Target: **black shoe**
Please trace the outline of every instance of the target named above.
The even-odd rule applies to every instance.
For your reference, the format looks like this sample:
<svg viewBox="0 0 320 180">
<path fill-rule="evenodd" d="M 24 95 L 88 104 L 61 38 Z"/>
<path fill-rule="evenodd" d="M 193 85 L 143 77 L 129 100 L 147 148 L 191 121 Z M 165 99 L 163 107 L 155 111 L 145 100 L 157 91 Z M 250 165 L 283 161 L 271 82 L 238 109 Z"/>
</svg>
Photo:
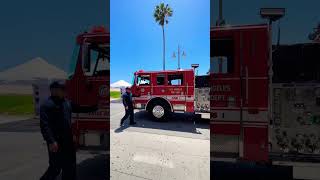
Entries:
<svg viewBox="0 0 320 180">
<path fill-rule="evenodd" d="M 123 122 L 121 122 L 120 125 L 120 127 L 123 126 Z"/>
<path fill-rule="evenodd" d="M 130 123 L 130 125 L 134 125 L 138 123 L 135 122 L 131 122 L 133 123 Z"/>
</svg>

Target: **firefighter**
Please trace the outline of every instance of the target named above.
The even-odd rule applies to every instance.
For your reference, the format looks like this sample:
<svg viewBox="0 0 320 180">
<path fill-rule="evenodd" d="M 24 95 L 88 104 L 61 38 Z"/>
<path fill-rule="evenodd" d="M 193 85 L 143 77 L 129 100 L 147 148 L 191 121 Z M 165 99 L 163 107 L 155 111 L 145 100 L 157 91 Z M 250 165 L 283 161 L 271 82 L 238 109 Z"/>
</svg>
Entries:
<svg viewBox="0 0 320 180">
<path fill-rule="evenodd" d="M 49 167 L 40 180 L 55 180 L 62 170 L 62 180 L 76 180 L 76 150 L 74 144 L 76 140 L 72 133 L 71 118 L 72 112 L 81 113 L 97 111 L 97 106 L 91 107 L 81 107 L 72 103 L 65 99 L 65 87 L 63 83 L 53 82 L 50 86 L 50 90 L 51 96 L 41 105 L 40 110 L 40 122 L 41 132 L 44 139 L 47 143 L 49 158 Z"/>
<path fill-rule="evenodd" d="M 125 114 L 123 118 L 121 119 L 120 126 L 122 126 L 125 119 L 126 120 L 130 115 L 130 125 L 134 125 L 137 123 L 135 122 L 134 121 L 134 111 L 132 99 L 131 89 L 130 87 L 126 87 L 126 91 L 127 92 L 123 93 L 122 98 L 123 104 L 125 108 Z"/>
</svg>

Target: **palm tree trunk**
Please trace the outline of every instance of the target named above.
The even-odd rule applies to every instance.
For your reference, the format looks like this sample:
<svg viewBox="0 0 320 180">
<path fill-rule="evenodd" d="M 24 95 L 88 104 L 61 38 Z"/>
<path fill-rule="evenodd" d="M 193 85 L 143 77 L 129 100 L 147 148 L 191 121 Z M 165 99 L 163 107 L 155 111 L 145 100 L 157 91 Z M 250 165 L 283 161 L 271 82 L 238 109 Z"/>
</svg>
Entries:
<svg viewBox="0 0 320 180">
<path fill-rule="evenodd" d="M 165 37 L 164 26 L 162 26 L 163 36 L 163 70 L 165 70 Z"/>
</svg>

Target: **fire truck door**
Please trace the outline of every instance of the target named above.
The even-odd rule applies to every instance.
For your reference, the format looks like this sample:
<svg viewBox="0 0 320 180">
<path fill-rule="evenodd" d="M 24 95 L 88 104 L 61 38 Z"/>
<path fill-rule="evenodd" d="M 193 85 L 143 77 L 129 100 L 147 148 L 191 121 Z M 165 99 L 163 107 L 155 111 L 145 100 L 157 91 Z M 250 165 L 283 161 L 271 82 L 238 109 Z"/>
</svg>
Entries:
<svg viewBox="0 0 320 180">
<path fill-rule="evenodd" d="M 148 100 L 151 98 L 152 94 L 152 87 L 151 89 L 152 84 L 151 79 L 151 75 L 149 74 L 139 74 L 137 77 L 136 82 L 137 86 L 139 86 L 140 93 L 140 97 L 142 98 L 146 98 Z"/>
<path fill-rule="evenodd" d="M 110 93 L 109 92 L 108 84 L 110 84 L 109 75 L 110 77 L 110 64 L 109 51 L 109 47 L 104 45 L 101 47 L 93 50 L 94 52 L 90 53 L 92 57 L 97 60 L 93 63 L 94 67 L 92 76 L 88 78 L 89 84 L 93 86 L 94 86 L 93 91 L 91 91 L 93 97 L 94 96 L 98 96 L 98 103 L 103 110 L 106 111 L 109 106 L 109 104 L 110 98 L 108 98 Z"/>
<path fill-rule="evenodd" d="M 104 44 L 100 44 L 98 45 L 90 45 L 85 48 L 89 48 L 86 53 L 88 54 L 84 56 L 83 69 L 84 73 L 84 77 L 78 79 L 78 102 L 83 106 L 91 106 L 96 105 L 99 107 L 98 111 L 90 113 L 80 113 L 76 116 L 83 127 L 92 130 L 101 130 L 105 131 L 108 125 L 107 120 L 109 113 L 109 100 L 110 102 L 109 93 L 109 77 L 110 71 L 109 64 L 110 66 L 109 53 L 109 47 Z M 90 123 L 95 121 L 96 123 Z M 102 123 L 97 123 L 99 121 Z"/>
<path fill-rule="evenodd" d="M 78 101 L 83 105 L 95 105 L 99 102 L 102 97 L 107 97 L 109 89 L 107 85 L 110 70 L 109 69 L 109 60 L 106 53 L 108 49 L 108 47 L 102 44 L 96 45 L 98 44 L 85 44 L 82 51 L 83 53 L 83 64 L 82 66 L 85 77 L 79 78 L 78 87 L 79 92 L 78 97 Z"/>
<path fill-rule="evenodd" d="M 176 72 L 168 73 L 167 78 L 167 89 L 166 87 L 167 99 L 172 103 L 173 109 L 173 110 L 178 111 L 186 111 L 186 91 L 185 80 L 183 72 L 178 72 L 180 71 Z"/>
<path fill-rule="evenodd" d="M 166 84 L 167 79 L 166 75 L 164 73 L 162 74 L 157 74 L 152 77 L 153 78 L 152 83 L 152 91 L 154 96 L 160 96 L 162 97 L 167 94 L 167 82 Z"/>
</svg>

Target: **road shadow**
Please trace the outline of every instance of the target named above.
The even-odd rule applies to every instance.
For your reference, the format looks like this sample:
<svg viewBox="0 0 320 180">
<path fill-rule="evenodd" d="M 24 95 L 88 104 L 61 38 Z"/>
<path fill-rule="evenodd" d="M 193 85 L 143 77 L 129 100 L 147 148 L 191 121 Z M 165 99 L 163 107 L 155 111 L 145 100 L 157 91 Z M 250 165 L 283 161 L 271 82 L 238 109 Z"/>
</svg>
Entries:
<svg viewBox="0 0 320 180">
<path fill-rule="evenodd" d="M 219 180 L 222 179 L 238 179 L 255 180 L 260 179 L 258 180 L 280 179 L 293 179 L 293 171 L 292 167 L 287 166 L 256 164 L 248 162 L 237 162 L 239 163 L 227 162 L 211 161 L 210 164 L 210 169 L 211 179 Z"/>
<path fill-rule="evenodd" d="M 99 154 L 91 158 L 87 159 L 78 164 L 77 165 L 77 180 L 104 180 L 109 179 L 110 175 L 110 160 L 109 155 L 103 154 Z M 57 180 L 61 180 L 61 173 L 57 178 Z"/>
<path fill-rule="evenodd" d="M 124 125 L 123 125 L 113 131 L 116 133 L 121 133 L 122 132 L 129 127 L 130 127 L 130 126 L 124 123 Z"/>
<path fill-rule="evenodd" d="M 125 121 L 123 126 L 120 127 L 115 130 L 116 133 L 120 133 L 122 132 L 129 127 L 145 128 L 152 129 L 156 129 L 174 131 L 186 132 L 191 133 L 200 134 L 202 133 L 198 131 L 199 127 L 201 129 L 208 129 L 210 128 L 208 119 L 201 119 L 197 118 L 194 114 L 189 113 L 173 113 L 167 120 L 163 121 L 159 121 L 153 118 L 148 112 L 144 111 L 140 111 L 135 113 L 135 120 L 137 124 L 133 126 L 129 125 L 129 120 Z"/>
<path fill-rule="evenodd" d="M 39 132 L 40 130 L 40 123 L 39 119 L 37 119 L 31 118 L 33 119 L 23 120 L 17 121 L 0 124 L 0 132 Z"/>
<path fill-rule="evenodd" d="M 109 161 L 110 161 L 109 155 L 105 154 L 100 154 L 98 155 L 97 155 L 92 158 L 87 159 L 83 161 L 79 164 L 77 166 L 77 172 L 78 180 L 102 180 L 109 179 L 110 175 L 110 165 Z"/>
</svg>

